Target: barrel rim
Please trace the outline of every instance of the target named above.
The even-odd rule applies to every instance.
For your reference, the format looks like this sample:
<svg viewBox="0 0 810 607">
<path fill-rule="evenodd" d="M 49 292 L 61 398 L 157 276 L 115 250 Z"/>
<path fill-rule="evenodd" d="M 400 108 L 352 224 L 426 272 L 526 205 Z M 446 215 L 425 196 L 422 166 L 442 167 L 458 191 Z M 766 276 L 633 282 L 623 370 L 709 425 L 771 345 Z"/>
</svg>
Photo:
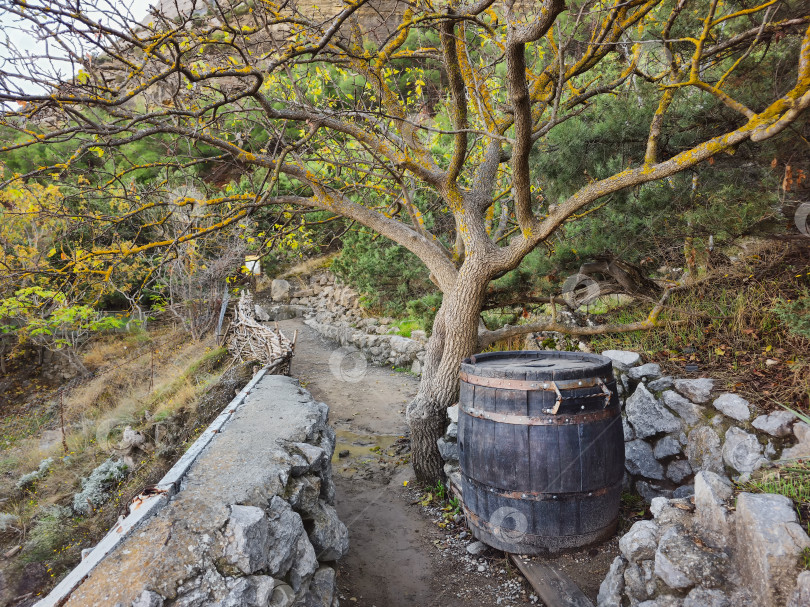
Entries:
<svg viewBox="0 0 810 607">
<path fill-rule="evenodd" d="M 461 362 L 460 370 L 472 377 L 482 377 L 512 379 L 560 380 L 586 378 L 595 375 L 605 376 L 612 373 L 612 360 L 607 357 L 593 353 L 550 350 L 520 350 L 512 351 L 491 352 L 472 355 Z M 481 367 L 478 363 L 494 360 L 512 358 L 516 359 L 527 358 L 535 359 L 540 357 L 574 360 L 592 362 L 592 365 L 584 368 L 545 370 L 541 368 L 531 369 L 502 369 Z"/>
</svg>

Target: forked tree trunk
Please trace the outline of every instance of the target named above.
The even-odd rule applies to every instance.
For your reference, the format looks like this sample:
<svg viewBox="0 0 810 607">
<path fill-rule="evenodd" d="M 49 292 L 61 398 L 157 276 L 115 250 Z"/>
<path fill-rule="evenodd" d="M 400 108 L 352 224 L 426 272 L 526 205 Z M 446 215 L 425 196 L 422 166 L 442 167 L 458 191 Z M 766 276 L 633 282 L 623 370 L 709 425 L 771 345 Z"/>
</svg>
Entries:
<svg viewBox="0 0 810 607">
<path fill-rule="evenodd" d="M 443 478 L 443 462 L 438 450 L 437 441 L 444 433 L 446 424 L 446 409 L 457 402 L 459 383 L 459 366 L 462 360 L 476 352 L 480 312 L 489 278 L 481 268 L 465 262 L 452 291 L 444 293 L 443 302 L 434 322 L 432 335 L 427 345 L 422 377 L 417 395 L 407 408 L 407 419 L 411 431 L 412 451 L 412 464 L 418 481 L 432 484 Z"/>
</svg>

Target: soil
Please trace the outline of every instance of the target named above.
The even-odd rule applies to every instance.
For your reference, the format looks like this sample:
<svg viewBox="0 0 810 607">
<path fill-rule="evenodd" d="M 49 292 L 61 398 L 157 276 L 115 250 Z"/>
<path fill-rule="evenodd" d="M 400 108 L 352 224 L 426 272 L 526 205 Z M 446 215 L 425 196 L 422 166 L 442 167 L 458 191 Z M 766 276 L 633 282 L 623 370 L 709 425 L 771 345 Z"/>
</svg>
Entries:
<svg viewBox="0 0 810 607">
<path fill-rule="evenodd" d="M 426 488 L 416 487 L 409 461 L 405 407 L 416 392 L 419 379 L 410 374 L 369 365 L 356 355 L 319 336 L 298 318 L 278 323 L 289 337 L 296 329 L 299 333 L 291 372 L 316 398 L 330 405 L 330 420 L 338 435 L 333 464 L 337 489 L 336 508 L 349 530 L 351 545 L 349 555 L 339 562 L 338 582 L 341 604 L 359 607 L 481 607 L 543 604 L 502 552 L 492 549 L 472 557 L 465 548 L 474 540 L 464 524 L 463 516 L 442 511 L 442 500 L 425 500 Z M 616 537 L 602 546 L 553 559 L 554 564 L 567 573 L 594 602 L 600 585 L 619 549 Z"/>
</svg>

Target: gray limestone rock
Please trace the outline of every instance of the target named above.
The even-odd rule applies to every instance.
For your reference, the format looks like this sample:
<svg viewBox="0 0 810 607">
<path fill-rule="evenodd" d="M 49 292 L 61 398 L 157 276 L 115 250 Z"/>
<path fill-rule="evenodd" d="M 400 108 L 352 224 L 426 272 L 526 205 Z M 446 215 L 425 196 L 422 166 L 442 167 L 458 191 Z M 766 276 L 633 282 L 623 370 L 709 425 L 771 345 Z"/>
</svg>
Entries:
<svg viewBox="0 0 810 607">
<path fill-rule="evenodd" d="M 488 550 L 488 546 L 482 542 L 478 541 L 472 541 L 466 548 L 466 552 L 471 555 L 477 556 Z"/>
<path fill-rule="evenodd" d="M 723 459 L 727 465 L 740 473 L 749 473 L 760 467 L 762 460 L 762 447 L 759 443 L 756 436 L 748 433 L 732 425 L 725 434 L 725 442 L 722 451 Z"/>
<path fill-rule="evenodd" d="M 675 596 L 667 595 L 663 595 L 654 599 L 637 603 L 637 607 L 683 607 L 684 602 L 683 599 Z"/>
<path fill-rule="evenodd" d="M 306 443 L 299 442 L 292 445 L 293 449 L 304 457 L 307 463 L 308 469 L 297 473 L 294 471 L 291 473 L 294 475 L 299 475 L 309 471 L 316 471 L 320 469 L 324 462 L 328 460 L 325 451 L 320 447 Z"/>
<path fill-rule="evenodd" d="M 623 436 L 625 442 L 633 440 L 635 437 L 635 433 L 634 431 L 627 421 L 627 419 L 623 416 L 622 418 Z"/>
<path fill-rule="evenodd" d="M 313 576 L 303 603 L 302 607 L 331 607 L 336 588 L 336 578 L 334 569 L 327 566 L 322 566 L 317 570 Z"/>
<path fill-rule="evenodd" d="M 284 497 L 295 511 L 307 513 L 313 511 L 317 506 L 321 491 L 321 486 L 322 482 L 320 477 L 314 474 L 308 474 L 303 476 L 292 478 L 288 483 L 288 487 Z"/>
<path fill-rule="evenodd" d="M 438 438 L 437 444 L 440 454 L 444 461 L 455 461 L 459 459 L 459 455 L 458 444 L 455 442 L 450 442 L 442 438 Z"/>
<path fill-rule="evenodd" d="M 292 555 L 292 566 L 289 571 L 288 580 L 290 585 L 296 594 L 304 587 L 318 567 L 318 562 L 314 548 L 307 538 L 306 534 L 302 533 L 299 537 Z"/>
<path fill-rule="evenodd" d="M 289 504 L 278 496 L 273 496 L 268 510 L 269 528 L 267 570 L 273 577 L 280 578 L 285 576 L 295 560 L 296 547 L 300 538 L 305 535 L 303 523 L 299 514 L 293 511 Z"/>
<path fill-rule="evenodd" d="M 319 561 L 333 561 L 345 556 L 349 548 L 349 538 L 347 528 L 339 519 L 335 508 L 321 501 L 318 506 L 312 514 L 313 518 L 313 529 L 308 535 Z"/>
<path fill-rule="evenodd" d="M 693 537 L 681 525 L 674 525 L 663 533 L 655 555 L 655 574 L 670 588 L 684 590 L 700 585 L 706 587 L 721 587 L 726 580 L 726 569 L 728 565 L 728 555 L 718 550 L 712 550 L 697 543 Z"/>
<path fill-rule="evenodd" d="M 648 389 L 653 392 L 659 392 L 670 389 L 673 385 L 673 379 L 667 376 L 648 382 Z"/>
<path fill-rule="evenodd" d="M 697 523 L 706 533 L 706 539 L 710 541 L 713 546 L 720 548 L 728 547 L 731 519 L 731 515 L 725 504 L 733 494 L 733 488 L 728 479 L 713 472 L 707 471 L 699 471 L 695 477 L 695 503 Z"/>
<path fill-rule="evenodd" d="M 667 466 L 666 473 L 666 477 L 677 484 L 682 482 L 692 474 L 692 469 L 687 460 L 677 460 L 669 463 Z"/>
<path fill-rule="evenodd" d="M 448 417 L 452 423 L 458 423 L 459 410 L 459 406 L 458 404 L 448 407 L 447 411 Z"/>
<path fill-rule="evenodd" d="M 626 468 L 632 475 L 640 475 L 650 479 L 661 480 L 664 478 L 664 471 L 663 467 L 655 458 L 653 454 L 653 450 L 648 443 L 639 439 L 625 443 L 625 462 Z"/>
<path fill-rule="evenodd" d="M 250 574 L 265 567 L 267 563 L 267 554 L 269 538 L 270 523 L 262 508 L 251 506 L 232 505 L 230 515 L 225 532 L 226 545 L 225 550 L 225 557 L 228 562 L 234 565 L 245 574 Z"/>
<path fill-rule="evenodd" d="M 611 350 L 606 350 L 601 353 L 602 355 L 611 359 L 614 367 L 622 371 L 626 371 L 630 368 L 639 364 L 641 360 L 640 354 L 631 351 Z"/>
<path fill-rule="evenodd" d="M 625 411 L 628 421 L 632 426 L 638 438 L 645 438 L 663 432 L 673 432 L 680 429 L 680 423 L 643 384 L 639 384 L 635 391 L 626 401 Z"/>
<path fill-rule="evenodd" d="M 691 518 L 693 509 L 691 506 L 690 501 L 686 499 L 657 497 L 653 499 L 650 506 L 650 510 L 654 517 L 655 521 L 661 529 L 668 528 L 673 525 L 680 525 L 684 526 L 688 525 Z"/>
<path fill-rule="evenodd" d="M 266 322 L 270 321 L 270 317 L 268 313 L 264 308 L 264 307 L 259 304 L 254 304 L 254 311 L 255 319 L 260 322 Z"/>
<path fill-rule="evenodd" d="M 291 607 L 295 601 L 296 593 L 288 584 L 281 584 L 274 589 L 268 607 Z"/>
<path fill-rule="evenodd" d="M 644 498 L 647 503 L 651 503 L 651 501 L 657 497 L 665 497 L 669 498 L 673 496 L 673 491 L 656 484 L 642 480 L 638 480 L 635 484 L 636 491 Z"/>
<path fill-rule="evenodd" d="M 659 526 L 655 521 L 647 520 L 642 520 L 634 523 L 628 532 L 619 539 L 619 548 L 623 556 L 630 562 L 636 562 L 653 559 L 658 545 L 659 531 Z"/>
<path fill-rule="evenodd" d="M 219 603 L 220 607 L 266 607 L 268 604 L 272 595 L 275 583 L 272 577 L 260 575 L 256 575 L 236 579 L 230 590 L 229 594 Z"/>
<path fill-rule="evenodd" d="M 671 390 L 667 390 L 663 392 L 661 399 L 666 406 L 677 414 L 684 421 L 686 428 L 694 426 L 701 421 L 704 408 L 696 405 L 676 392 Z"/>
<path fill-rule="evenodd" d="M 450 423 L 447 428 L 444 436 L 445 440 L 453 440 L 457 439 L 458 433 L 458 423 Z"/>
<path fill-rule="evenodd" d="M 786 607 L 807 607 L 810 603 L 810 571 L 803 571 L 798 575 L 796 587 Z"/>
<path fill-rule="evenodd" d="M 628 564 L 624 574 L 625 588 L 625 594 L 630 598 L 631 604 L 635 602 L 644 601 L 654 596 L 657 586 L 655 577 L 653 560 L 644 560 L 637 564 L 632 562 Z"/>
<path fill-rule="evenodd" d="M 745 548 L 739 551 L 740 574 L 746 585 L 760 601 L 759 607 L 776 607 L 786 604 L 793 590 L 798 572 L 799 554 L 810 545 L 810 539 L 798 523 L 796 512 L 790 499 L 782 495 L 768 494 L 752 494 L 743 492 L 738 495 L 735 519 L 738 546 Z"/>
<path fill-rule="evenodd" d="M 271 297 L 274 302 L 283 302 L 285 303 L 289 301 L 291 297 L 291 286 L 288 281 L 281 279 L 274 279 L 271 284 Z"/>
<path fill-rule="evenodd" d="M 713 407 L 727 416 L 738 421 L 748 421 L 751 414 L 748 401 L 738 395 L 731 393 L 724 393 L 714 400 Z"/>
<path fill-rule="evenodd" d="M 622 595 L 624 588 L 624 572 L 626 565 L 626 561 L 620 556 L 616 556 L 611 565 L 608 574 L 602 582 L 600 586 L 597 598 L 597 607 L 617 607 L 621 605 L 622 601 Z"/>
<path fill-rule="evenodd" d="M 679 487 L 673 491 L 672 497 L 678 499 L 687 498 L 694 495 L 694 484 L 687 484 Z"/>
<path fill-rule="evenodd" d="M 766 415 L 757 416 L 752 423 L 753 427 L 770 435 L 776 437 L 782 437 L 789 436 L 791 432 L 791 425 L 797 417 L 788 411 L 776 411 Z"/>
<path fill-rule="evenodd" d="M 714 380 L 707 378 L 700 378 L 698 379 L 679 379 L 674 381 L 674 386 L 675 390 L 693 402 L 700 404 L 705 404 L 710 400 L 711 394 L 714 387 Z"/>
<path fill-rule="evenodd" d="M 145 590 L 131 603 L 131 607 L 163 607 L 164 603 L 164 600 L 162 596 L 154 592 L 148 590 Z"/>
<path fill-rule="evenodd" d="M 636 381 L 643 379 L 650 379 L 654 380 L 661 377 L 661 372 L 660 365 L 653 363 L 647 363 L 630 369 L 627 374 L 630 379 Z"/>
<path fill-rule="evenodd" d="M 653 452 L 655 458 L 660 460 L 681 453 L 681 446 L 677 439 L 670 435 L 668 435 L 658 440 L 655 445 Z"/>
<path fill-rule="evenodd" d="M 724 467 L 722 458 L 720 438 L 714 429 L 706 426 L 701 426 L 692 430 L 688 435 L 686 450 L 686 454 L 689 461 L 690 465 L 694 471 L 707 470 L 718 473 L 724 473 Z"/>
<path fill-rule="evenodd" d="M 720 590 L 716 589 L 698 588 L 694 588 L 688 594 L 684 601 L 683 607 L 731 607 L 731 603 L 728 596 Z"/>
</svg>

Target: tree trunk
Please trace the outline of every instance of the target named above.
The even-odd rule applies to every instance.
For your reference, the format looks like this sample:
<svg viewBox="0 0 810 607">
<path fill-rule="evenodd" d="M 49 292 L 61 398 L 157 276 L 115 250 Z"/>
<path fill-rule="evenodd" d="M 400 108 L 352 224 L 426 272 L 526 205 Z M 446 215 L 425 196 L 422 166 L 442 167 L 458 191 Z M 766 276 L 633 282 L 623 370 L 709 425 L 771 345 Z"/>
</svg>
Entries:
<svg viewBox="0 0 810 607">
<path fill-rule="evenodd" d="M 479 318 L 489 277 L 481 266 L 468 261 L 462 267 L 454 287 L 450 292 L 444 293 L 443 302 L 434 322 L 433 332 L 427 345 L 422 377 L 417 395 L 407 408 L 407 420 L 411 431 L 412 463 L 418 481 L 432 484 L 443 479 L 443 463 L 436 442 L 444 433 L 447 422 L 446 408 L 458 402 L 459 366 L 463 359 L 475 353 L 477 343 Z"/>
</svg>

